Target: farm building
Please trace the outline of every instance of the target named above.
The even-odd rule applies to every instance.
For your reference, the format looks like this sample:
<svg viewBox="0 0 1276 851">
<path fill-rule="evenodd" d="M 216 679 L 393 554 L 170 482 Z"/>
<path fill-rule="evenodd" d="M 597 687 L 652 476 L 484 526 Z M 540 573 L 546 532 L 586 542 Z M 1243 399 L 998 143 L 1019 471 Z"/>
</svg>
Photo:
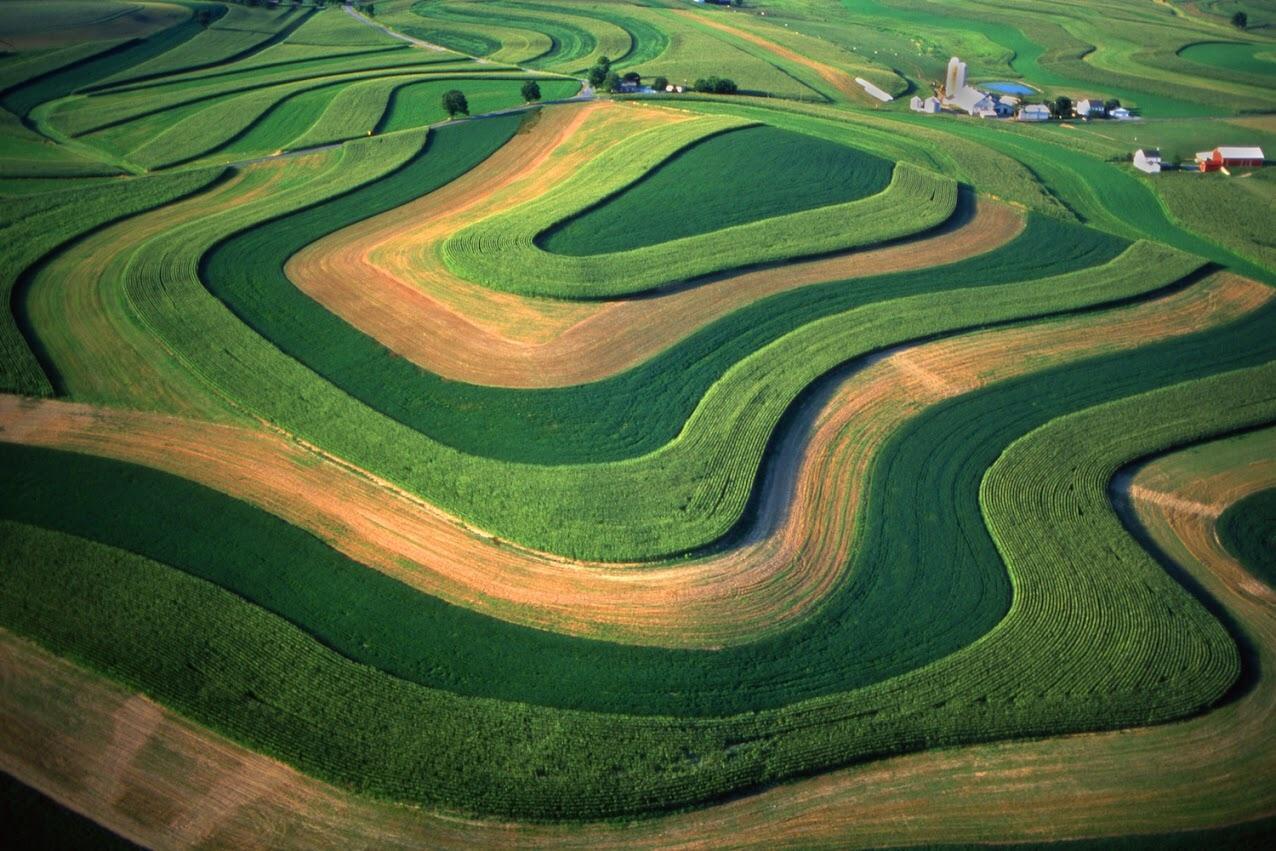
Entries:
<svg viewBox="0 0 1276 851">
<path fill-rule="evenodd" d="M 1083 98 L 1076 103 L 1074 110 L 1076 117 L 1102 117 L 1104 113 L 1104 103 L 1101 99 L 1095 98 Z"/>
<path fill-rule="evenodd" d="M 995 101 L 991 96 L 970 86 L 965 86 L 954 95 L 949 97 L 945 100 L 946 104 L 962 110 L 971 115 L 995 116 Z"/>
<path fill-rule="evenodd" d="M 1109 112 L 1108 114 L 1110 118 L 1118 120 L 1128 120 L 1132 118 L 1130 111 L 1124 107 L 1116 107 Z"/>
<path fill-rule="evenodd" d="M 1261 148 L 1254 146 L 1248 147 L 1217 147 L 1211 151 L 1198 152 L 1195 158 L 1201 172 L 1208 172 L 1221 170 L 1230 167 L 1260 167 L 1264 164 L 1265 156 Z"/>
<path fill-rule="evenodd" d="M 966 64 L 955 56 L 950 59 L 947 69 L 944 90 L 944 94 L 947 99 L 955 99 L 966 86 Z"/>
<path fill-rule="evenodd" d="M 910 102 L 910 107 L 911 111 L 933 114 L 941 111 L 941 103 L 939 98 L 933 96 L 923 99 L 918 96 L 914 96 Z"/>
<path fill-rule="evenodd" d="M 1133 163 L 1134 167 L 1146 173 L 1152 174 L 1159 173 L 1162 169 L 1162 165 L 1160 152 L 1156 149 L 1149 148 L 1147 149 L 1140 149 L 1135 152 L 1133 159 Z"/>
<path fill-rule="evenodd" d="M 1030 104 L 1021 108 L 1017 116 L 1019 121 L 1046 121 L 1050 119 L 1051 115 L 1048 107 L 1041 104 Z"/>
</svg>

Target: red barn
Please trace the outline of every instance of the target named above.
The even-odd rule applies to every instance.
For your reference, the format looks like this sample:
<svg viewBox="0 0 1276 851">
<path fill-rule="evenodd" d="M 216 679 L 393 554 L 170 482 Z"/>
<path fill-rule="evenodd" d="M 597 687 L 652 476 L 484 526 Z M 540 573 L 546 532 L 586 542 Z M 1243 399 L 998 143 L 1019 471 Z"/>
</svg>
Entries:
<svg viewBox="0 0 1276 851">
<path fill-rule="evenodd" d="M 1218 147 L 1210 151 L 1196 153 L 1196 160 L 1199 167 L 1202 172 L 1218 171 L 1226 167 L 1261 167 L 1264 163 L 1264 153 L 1260 147 Z"/>
</svg>

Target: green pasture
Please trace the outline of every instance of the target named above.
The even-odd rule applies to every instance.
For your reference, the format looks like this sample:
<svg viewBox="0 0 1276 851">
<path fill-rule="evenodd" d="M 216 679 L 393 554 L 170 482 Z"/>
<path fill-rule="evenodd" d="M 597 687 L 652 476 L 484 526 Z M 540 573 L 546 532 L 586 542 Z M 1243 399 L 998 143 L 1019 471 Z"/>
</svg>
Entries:
<svg viewBox="0 0 1276 851">
<path fill-rule="evenodd" d="M 856 200 L 884 190 L 891 180 L 891 163 L 851 147 L 772 127 L 756 126 L 712 136 L 679 151 L 618 192 L 580 214 L 554 226 L 538 238 L 539 244 L 549 252 L 578 255 L 618 252 L 804 210 Z"/>
</svg>

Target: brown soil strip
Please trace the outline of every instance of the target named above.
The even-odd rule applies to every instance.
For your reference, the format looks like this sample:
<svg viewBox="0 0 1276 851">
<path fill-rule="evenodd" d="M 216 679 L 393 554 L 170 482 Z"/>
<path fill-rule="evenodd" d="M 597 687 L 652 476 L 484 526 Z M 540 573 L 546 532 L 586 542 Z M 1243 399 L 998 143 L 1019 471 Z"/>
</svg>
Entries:
<svg viewBox="0 0 1276 851">
<path fill-rule="evenodd" d="M 1039 841 L 1178 831 L 1220 826 L 1276 814 L 1276 654 L 1276 592 L 1254 583 L 1218 544 L 1210 517 L 1163 512 L 1157 503 L 1134 504 L 1153 536 L 1229 611 L 1259 653 L 1259 680 L 1239 698 L 1197 718 L 1147 728 L 949 749 L 884 760 L 794 782 L 707 809 L 624 825 L 540 825 L 471 821 L 362 799 L 245 749 L 156 706 L 136 735 L 147 740 L 127 764 L 116 763 L 118 795 L 106 799 L 94 774 L 120 734 L 120 720 L 144 714 L 120 709 L 143 699 L 0 629 L 0 767 L 86 815 L 143 844 L 159 848 L 188 847 L 196 837 L 209 848 L 475 847 L 482 846 L 633 848 L 759 847 L 833 845 L 844 847 L 933 843 Z M 1228 502 L 1276 484 L 1276 432 L 1266 432 L 1267 443 L 1238 456 L 1177 454 L 1159 460 L 1139 473 L 1135 484 L 1205 504 Z M 232 797 L 209 791 L 236 788 Z"/>
<path fill-rule="evenodd" d="M 288 262 L 287 273 L 297 286 L 329 310 L 403 357 L 446 378 L 496 386 L 551 388 L 605 378 L 643 361 L 715 319 L 767 295 L 810 284 L 921 268 L 953 262 L 993 250 L 1020 234 L 1024 219 L 1013 207 L 980 198 L 971 219 L 930 236 L 828 258 L 756 270 L 638 299 L 596 303 L 575 303 L 514 296 L 462 281 L 446 270 L 437 254 L 442 240 L 470 222 L 529 199 L 559 181 L 596 152 L 597 139 L 681 118 L 676 112 L 598 102 L 589 106 L 547 109 L 537 125 L 456 182 L 408 204 L 338 232 L 305 248 Z"/>
<path fill-rule="evenodd" d="M 435 596 L 508 620 L 552 630 L 642 644 L 711 647 L 752 639 L 801 619 L 830 592 L 849 562 L 859 528 L 855 519 L 870 464 L 880 443 L 909 418 L 938 400 L 1049 365 L 1192 332 L 1237 318 L 1271 298 L 1270 288 L 1223 272 L 1183 292 L 1108 313 L 973 334 L 901 349 L 874 360 L 825 394 L 810 399 L 774 454 L 761 484 L 760 509 L 747 531 L 727 551 L 692 562 L 639 568 L 574 562 L 497 543 L 383 481 L 277 434 L 159 415 L 0 396 L 0 439 L 105 455 L 169 471 L 246 500 L 320 536 L 354 559 Z"/>
</svg>

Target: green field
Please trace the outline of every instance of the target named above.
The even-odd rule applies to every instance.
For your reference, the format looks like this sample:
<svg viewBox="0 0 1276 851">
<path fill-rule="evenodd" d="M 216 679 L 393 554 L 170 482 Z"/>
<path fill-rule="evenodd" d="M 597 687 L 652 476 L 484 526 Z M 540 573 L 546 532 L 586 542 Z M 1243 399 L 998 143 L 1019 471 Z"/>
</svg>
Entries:
<svg viewBox="0 0 1276 851">
<path fill-rule="evenodd" d="M 1250 571 L 1270 586 L 1276 578 L 1276 493 L 1268 489 L 1252 495 L 1231 505 L 1219 519 L 1218 527 L 1221 541 Z"/>
<path fill-rule="evenodd" d="M 1106 847 L 1262 842 L 1276 810 L 1276 596 L 1276 241 L 1276 181 L 1270 168 L 1140 173 L 1133 151 L 1156 146 L 1170 167 L 1220 145 L 1276 147 L 1276 12 L 1266 0 L 1136 3 L 1113 0 L 758 0 L 728 7 L 675 0 L 382 0 L 354 4 L 217 0 L 0 0 L 0 470 L 0 783 L 22 842 L 160 847 L 954 847 L 1048 843 Z M 1118 98 L 1137 118 L 1023 122 L 910 112 L 907 99 L 932 93 L 955 54 L 975 81 L 1018 80 L 1040 92 L 1028 100 Z M 737 92 L 611 92 L 622 74 L 678 85 L 729 77 Z M 895 96 L 868 97 L 860 78 Z"/>
<path fill-rule="evenodd" d="M 885 189 L 890 179 L 889 162 L 855 150 L 776 128 L 758 127 L 733 131 L 695 143 L 601 203 L 549 230 L 538 239 L 541 246 L 554 253 L 581 255 L 618 252 L 804 210 L 856 200 Z"/>
</svg>

